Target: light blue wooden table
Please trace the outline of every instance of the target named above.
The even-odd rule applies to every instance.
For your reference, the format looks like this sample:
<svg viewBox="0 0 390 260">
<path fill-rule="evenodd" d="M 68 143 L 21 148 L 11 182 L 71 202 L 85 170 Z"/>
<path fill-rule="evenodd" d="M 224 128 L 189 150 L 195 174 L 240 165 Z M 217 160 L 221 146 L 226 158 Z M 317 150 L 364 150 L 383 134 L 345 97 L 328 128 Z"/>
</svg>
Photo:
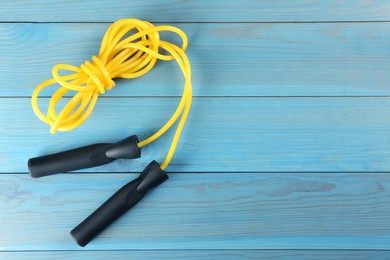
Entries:
<svg viewBox="0 0 390 260">
<path fill-rule="evenodd" d="M 131 1 L 127 0 L 109 1 L 60 1 L 2 0 L 0 6 L 0 259 L 158 259 L 195 259 L 204 258 L 227 259 L 261 258 L 300 259 L 367 259 L 390 259 L 390 149 L 390 2 L 386 0 L 358 1 L 337 0 L 317 1 L 302 0 L 258 1 Z M 50 77 L 51 67 L 58 63 L 80 64 L 98 52 L 101 39 L 110 22 L 127 17 L 133 17 L 161 24 L 172 24 L 184 30 L 191 41 L 187 51 L 193 67 L 194 102 L 192 110 L 174 159 L 168 169 L 171 178 L 85 248 L 77 247 L 68 232 L 125 183 L 132 179 L 153 159 L 162 160 L 173 132 L 155 145 L 144 150 L 142 159 L 134 161 L 120 161 L 97 168 L 38 179 L 29 178 L 26 163 L 28 158 L 92 143 L 116 141 L 133 133 L 145 138 L 164 123 L 167 115 L 175 109 L 181 94 L 182 78 L 174 62 L 162 62 L 149 74 L 141 78 L 119 81 L 117 87 L 101 98 L 91 118 L 81 127 L 71 132 L 50 135 L 48 127 L 37 119 L 31 110 L 30 97 L 35 85 Z"/>
</svg>

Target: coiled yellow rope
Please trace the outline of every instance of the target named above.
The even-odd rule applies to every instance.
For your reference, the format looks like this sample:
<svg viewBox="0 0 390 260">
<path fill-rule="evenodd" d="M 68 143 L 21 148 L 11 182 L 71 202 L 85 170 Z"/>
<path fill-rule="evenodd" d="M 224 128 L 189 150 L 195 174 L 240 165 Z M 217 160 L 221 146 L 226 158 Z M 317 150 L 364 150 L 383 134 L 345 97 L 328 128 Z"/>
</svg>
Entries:
<svg viewBox="0 0 390 260">
<path fill-rule="evenodd" d="M 192 98 L 191 70 L 189 61 L 185 53 L 188 41 L 184 32 L 174 26 L 155 26 L 148 22 L 130 18 L 116 21 L 109 28 L 105 34 L 101 45 L 99 55 L 92 57 L 92 62 L 87 61 L 79 67 L 65 64 L 58 64 L 52 68 L 53 78 L 45 81 L 36 87 L 32 95 L 32 106 L 35 113 L 41 120 L 51 126 L 50 133 L 54 134 L 58 131 L 69 131 L 81 125 L 89 116 L 93 110 L 99 96 L 115 86 L 114 78 L 135 78 L 143 75 L 152 69 L 158 59 L 165 60 L 176 60 L 183 73 L 185 80 L 183 95 L 176 110 L 164 126 L 151 136 L 137 144 L 141 147 L 151 143 L 165 133 L 177 120 L 181 116 L 179 123 L 165 161 L 161 165 L 162 170 L 166 168 L 172 158 L 190 109 Z M 38 95 L 44 88 L 57 83 L 62 86 L 51 96 L 46 117 L 38 107 Z M 183 46 L 179 47 L 172 43 L 160 40 L 159 31 L 167 31 L 175 33 L 181 37 Z M 60 113 L 56 113 L 56 105 L 68 91 L 75 91 L 74 95 L 62 109 Z M 170 55 L 159 54 L 159 48 L 165 50 Z M 71 72 L 61 77 L 59 70 Z M 129 36 L 128 33 L 135 29 L 139 31 Z"/>
</svg>

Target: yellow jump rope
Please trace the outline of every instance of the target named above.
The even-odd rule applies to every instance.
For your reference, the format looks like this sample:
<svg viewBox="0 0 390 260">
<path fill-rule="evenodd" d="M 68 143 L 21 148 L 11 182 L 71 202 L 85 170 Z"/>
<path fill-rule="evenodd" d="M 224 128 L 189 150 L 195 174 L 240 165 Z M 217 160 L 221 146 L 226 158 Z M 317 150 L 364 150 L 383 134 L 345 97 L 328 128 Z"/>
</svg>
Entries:
<svg viewBox="0 0 390 260">
<path fill-rule="evenodd" d="M 165 181 L 168 177 L 164 170 L 169 164 L 173 156 L 184 125 L 190 110 L 192 98 L 191 70 L 190 63 L 185 53 L 188 44 L 188 40 L 184 32 L 174 26 L 155 26 L 148 22 L 135 19 L 121 19 L 112 24 L 104 35 L 98 56 L 92 56 L 92 62 L 87 61 L 79 67 L 65 64 L 57 64 L 52 70 L 53 78 L 45 81 L 36 87 L 32 95 L 32 108 L 39 119 L 50 125 L 50 133 L 54 134 L 58 131 L 69 131 L 78 127 L 90 116 L 100 95 L 111 89 L 115 86 L 114 78 L 134 78 L 142 76 L 151 70 L 158 60 L 176 60 L 185 78 L 184 90 L 179 104 L 176 110 L 167 122 L 155 134 L 140 142 L 136 136 L 131 136 L 115 144 L 100 143 L 50 155 L 43 156 L 30 159 L 28 163 L 29 170 L 31 177 L 40 177 L 62 172 L 75 170 L 103 165 L 119 158 L 131 159 L 141 157 L 140 148 L 151 143 L 160 137 L 180 119 L 167 155 L 161 166 L 154 161 L 148 165 L 139 177 L 124 186 L 92 214 L 70 232 L 73 237 L 80 246 L 84 246 L 108 226 L 132 207 L 151 189 Z M 61 85 L 51 97 L 46 115 L 42 113 L 38 105 L 38 96 L 42 90 L 54 84 Z M 160 39 L 161 31 L 172 32 L 181 37 L 182 47 Z M 70 91 L 75 93 L 58 114 L 56 110 L 57 103 Z M 167 54 L 162 54 L 159 50 L 165 50 Z"/>
</svg>

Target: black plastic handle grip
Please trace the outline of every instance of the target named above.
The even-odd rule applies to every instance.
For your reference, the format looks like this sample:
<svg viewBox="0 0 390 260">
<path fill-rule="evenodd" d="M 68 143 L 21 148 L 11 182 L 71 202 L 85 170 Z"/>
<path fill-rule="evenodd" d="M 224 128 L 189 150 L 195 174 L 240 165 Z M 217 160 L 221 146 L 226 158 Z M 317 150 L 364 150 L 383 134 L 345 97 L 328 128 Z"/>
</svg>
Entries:
<svg viewBox="0 0 390 260">
<path fill-rule="evenodd" d="M 106 164 L 115 160 L 116 159 L 130 159 L 139 158 L 141 154 L 140 149 L 138 146 L 138 140 L 137 136 L 133 135 L 115 144 L 103 143 L 90 145 L 79 148 L 58 153 L 34 158 L 29 159 L 28 164 L 29 173 L 34 178 L 41 177 L 53 174 L 98 166 Z"/>
<path fill-rule="evenodd" d="M 84 247 L 100 233 L 111 224 L 140 201 L 148 191 L 162 183 L 168 179 L 168 175 L 161 169 L 159 164 L 155 161 L 152 161 L 145 169 L 138 178 L 125 185 L 89 216 L 70 232 L 72 236 L 80 246 Z"/>
</svg>

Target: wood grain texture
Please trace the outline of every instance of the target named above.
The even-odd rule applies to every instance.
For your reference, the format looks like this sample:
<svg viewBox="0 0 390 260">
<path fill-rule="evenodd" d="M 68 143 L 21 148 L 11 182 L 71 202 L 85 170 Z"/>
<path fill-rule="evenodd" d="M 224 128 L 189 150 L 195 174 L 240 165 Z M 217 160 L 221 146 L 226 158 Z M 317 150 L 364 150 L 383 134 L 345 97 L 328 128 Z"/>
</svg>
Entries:
<svg viewBox="0 0 390 260">
<path fill-rule="evenodd" d="M 76 21 L 91 22 L 113 21 L 123 17 L 137 17 L 151 21 L 190 22 L 260 22 L 281 21 L 285 22 L 308 21 L 373 21 L 390 20 L 390 2 L 381 0 L 362 1 L 338 0 L 303 0 L 291 1 L 287 0 L 269 1 L 256 1 L 252 0 L 240 1 L 229 0 L 221 1 L 209 1 L 205 0 L 191 1 L 180 1 L 176 0 L 162 1 L 147 0 L 139 1 L 119 0 L 114 2 L 99 0 L 88 1 L 76 0 L 71 2 L 64 0 L 54 1 L 44 0 L 40 1 L 28 0 L 13 1 L 9 0 L 2 0 L 0 4 L 0 16 L 2 21 L 27 21 L 50 22 L 72 22 Z"/>
<path fill-rule="evenodd" d="M 274 171 L 293 172 L 328 171 L 369 172 L 388 171 L 390 167 L 389 134 L 390 112 L 390 98 L 195 98 L 189 119 L 172 162 L 168 168 L 168 172 L 211 172 Z M 37 119 L 30 106 L 30 98 L 1 98 L 1 105 L 4 112 L 0 118 L 0 127 L 1 159 L 0 172 L 26 172 L 28 158 L 69 149 L 98 142 L 115 142 L 133 134 L 138 134 L 141 139 L 146 138 L 163 125 L 178 104 L 179 98 L 101 98 L 91 117 L 80 127 L 74 131 L 50 135 L 48 126 Z M 160 139 L 142 150 L 142 158 L 135 160 L 120 160 L 88 171 L 110 172 L 133 171 L 140 171 L 152 160 L 162 161 L 166 154 L 172 138 L 173 130 Z M 42 99 L 43 104 L 49 100 Z"/>
<path fill-rule="evenodd" d="M 316 259 L 320 260 L 339 259 L 347 260 L 364 259 L 371 259 L 376 260 L 389 259 L 390 255 L 390 251 L 375 251 L 353 250 L 338 250 L 334 251 L 326 250 L 180 250 L 176 251 L 168 250 L 139 251 L 135 250 L 128 250 L 124 251 L 55 251 L 33 252 L 0 252 L 0 258 L 18 260 L 32 260 L 36 259 L 43 260 L 63 259 L 82 260 L 98 259 L 105 260 L 109 258 L 119 260 L 126 259 L 187 259 L 191 260 L 206 259 L 221 259 L 225 260 L 248 259 L 292 259 L 309 260 Z"/>
<path fill-rule="evenodd" d="M 259 174 L 251 173 L 205 173 L 203 174 L 172 174 L 168 181 L 145 197 L 143 201 L 117 221 L 86 247 L 87 250 L 104 250 L 125 249 L 129 250 L 218 249 L 329 249 L 390 250 L 390 223 L 388 219 L 390 212 L 390 178 L 389 174 L 303 173 L 290 174 L 268 173 Z M 101 204 L 118 189 L 137 175 L 131 174 L 87 174 L 54 176 L 38 179 L 32 179 L 26 174 L 9 174 L 0 176 L 1 217 L 0 228 L 2 232 L 0 239 L 1 250 L 81 250 L 69 235 L 69 231 Z"/>
<path fill-rule="evenodd" d="M 325 24 L 173 24 L 183 29 L 188 35 L 190 42 L 188 53 L 193 69 L 194 95 L 199 96 L 390 96 L 390 66 L 390 51 L 388 47 L 390 40 L 390 23 L 347 23 Z M 80 64 L 98 53 L 101 39 L 109 24 L 0 24 L 0 69 L 3 75 L 0 96 L 30 96 L 35 86 L 50 77 L 52 67 L 59 63 Z M 109 96 L 181 96 L 183 79 L 175 62 L 161 62 L 148 74 L 140 78 L 128 80 L 116 80 L 117 86 L 105 95 Z M 177 40 L 171 35 L 165 35 L 168 40 Z"/>
<path fill-rule="evenodd" d="M 308 259 L 390 259 L 390 252 L 390 149 L 390 72 L 390 2 L 377 0 L 363 1 L 334 0 L 222 1 L 145 1 L 61 0 L 53 1 L 3 0 L 0 6 L 0 259 Z M 160 161 L 165 157 L 172 134 L 172 130 L 159 141 L 144 149 L 142 158 L 134 161 L 120 160 L 105 166 L 86 170 L 81 173 L 64 174 L 33 180 L 26 174 L 28 158 L 98 142 L 114 142 L 132 134 L 145 138 L 159 128 L 173 111 L 181 94 L 182 78 L 174 62 L 160 62 L 150 74 L 135 80 L 117 80 L 117 87 L 101 98 L 91 118 L 83 126 L 72 132 L 49 135 L 48 127 L 39 121 L 32 112 L 29 98 L 35 86 L 49 77 L 52 66 L 59 63 L 80 64 L 97 53 L 102 36 L 111 22 L 124 17 L 134 17 L 154 22 L 174 25 L 183 29 L 190 38 L 188 53 L 193 68 L 194 104 L 176 154 L 167 170 L 171 178 L 84 249 L 77 247 L 68 232 L 102 203 L 114 192 L 137 175 L 125 172 L 139 172 L 153 159 Z M 172 35 L 162 35 L 171 41 Z"/>
</svg>

